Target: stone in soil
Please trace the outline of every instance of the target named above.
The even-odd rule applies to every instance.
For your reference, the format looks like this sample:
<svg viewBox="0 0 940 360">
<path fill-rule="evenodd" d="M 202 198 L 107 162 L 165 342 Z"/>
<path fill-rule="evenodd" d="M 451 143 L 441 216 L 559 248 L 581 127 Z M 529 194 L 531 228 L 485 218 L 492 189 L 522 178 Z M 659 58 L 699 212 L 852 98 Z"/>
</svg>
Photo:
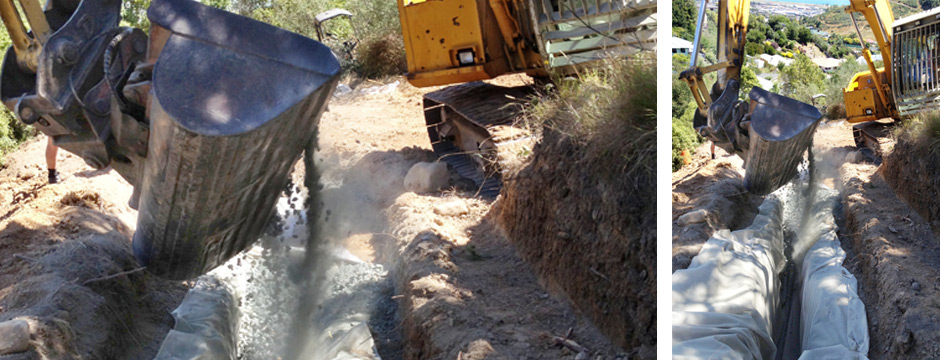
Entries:
<svg viewBox="0 0 940 360">
<path fill-rule="evenodd" d="M 686 226 L 692 224 L 703 223 L 706 219 L 708 214 L 707 210 L 703 209 L 696 209 L 680 216 L 677 221 L 680 226 Z"/>
<path fill-rule="evenodd" d="M 435 191 L 448 185 L 450 176 L 446 164 L 439 162 L 430 163 L 426 162 L 419 162 L 412 166 L 405 176 L 404 185 L 407 190 L 417 193 L 427 193 Z"/>
<path fill-rule="evenodd" d="M 465 201 L 458 200 L 455 200 L 438 205 L 434 207 L 434 213 L 443 216 L 460 216 L 469 213 L 469 208 Z"/>
<path fill-rule="evenodd" d="M 0 323 L 0 355 L 15 353 L 24 351 L 29 348 L 30 331 L 28 323 L 23 320 L 11 320 Z"/>
</svg>

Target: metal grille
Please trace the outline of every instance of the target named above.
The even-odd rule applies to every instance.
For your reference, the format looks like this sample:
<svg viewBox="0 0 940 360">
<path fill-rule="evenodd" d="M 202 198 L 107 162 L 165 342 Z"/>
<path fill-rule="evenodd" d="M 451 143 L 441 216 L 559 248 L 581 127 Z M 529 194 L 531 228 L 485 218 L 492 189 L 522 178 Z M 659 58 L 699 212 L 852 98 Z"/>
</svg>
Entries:
<svg viewBox="0 0 940 360">
<path fill-rule="evenodd" d="M 928 109 L 937 109 L 940 104 L 940 23 L 929 17 L 921 21 L 914 22 L 912 27 L 896 27 L 894 35 L 894 40 L 892 45 L 893 55 L 893 74 L 892 87 L 895 93 L 895 99 L 901 116 L 909 116 Z"/>
<path fill-rule="evenodd" d="M 542 53 L 546 54 L 551 68 L 579 64 L 599 60 L 608 56 L 627 56 L 643 50 L 654 50 L 656 40 L 656 0 L 529 0 L 532 20 L 537 26 L 538 47 Z"/>
</svg>

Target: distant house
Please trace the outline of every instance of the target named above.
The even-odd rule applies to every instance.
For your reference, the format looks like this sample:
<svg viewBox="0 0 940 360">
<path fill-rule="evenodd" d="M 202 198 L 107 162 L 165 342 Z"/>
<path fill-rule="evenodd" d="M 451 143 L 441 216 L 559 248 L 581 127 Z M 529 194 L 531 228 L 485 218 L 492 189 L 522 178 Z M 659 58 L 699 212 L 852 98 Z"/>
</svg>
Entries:
<svg viewBox="0 0 940 360">
<path fill-rule="evenodd" d="M 811 60 L 825 72 L 830 72 L 839 66 L 845 59 L 825 58 L 815 58 Z"/>
<path fill-rule="evenodd" d="M 762 54 L 757 57 L 758 66 L 762 67 L 768 65 L 774 67 L 778 66 L 779 63 L 783 63 L 785 65 L 790 65 L 793 61 L 793 59 L 788 58 L 778 55 Z"/>
<path fill-rule="evenodd" d="M 883 58 L 881 54 L 875 54 L 877 55 L 872 55 L 871 58 L 873 62 L 879 61 L 883 61 Z M 857 64 L 865 65 L 866 63 L 864 56 L 859 56 L 856 60 Z"/>
<path fill-rule="evenodd" d="M 759 87 L 766 90 L 770 90 L 773 86 L 773 81 L 772 81 L 761 76 L 757 77 Z"/>
<path fill-rule="evenodd" d="M 693 44 L 690 42 L 684 39 L 676 37 L 671 37 L 672 54 L 681 54 L 688 55 L 691 53 Z"/>
<path fill-rule="evenodd" d="M 828 39 L 830 35 L 829 33 L 825 31 L 818 30 L 812 29 L 814 30 L 811 30 L 812 35 L 818 36 L 824 38 L 824 39 Z"/>
</svg>

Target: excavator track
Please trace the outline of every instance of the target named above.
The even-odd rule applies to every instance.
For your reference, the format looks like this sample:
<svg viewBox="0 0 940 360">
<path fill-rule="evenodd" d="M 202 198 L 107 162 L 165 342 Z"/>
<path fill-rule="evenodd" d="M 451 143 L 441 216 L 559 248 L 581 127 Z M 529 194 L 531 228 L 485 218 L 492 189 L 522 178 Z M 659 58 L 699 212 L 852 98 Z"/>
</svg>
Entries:
<svg viewBox="0 0 940 360">
<path fill-rule="evenodd" d="M 517 157 L 534 139 L 529 132 L 513 125 L 522 116 L 523 102 L 535 92 L 531 86 L 503 87 L 480 82 L 474 82 L 446 88 L 426 94 L 424 98 L 424 112 L 429 136 L 434 152 L 461 176 L 474 182 L 479 189 L 478 195 L 485 198 L 497 197 L 501 189 L 502 173 L 506 163 Z"/>
<path fill-rule="evenodd" d="M 857 124 L 853 126 L 852 131 L 856 146 L 862 154 L 874 163 L 880 165 L 882 158 L 887 146 L 891 143 L 891 130 L 895 127 L 895 123 L 889 119 L 881 120 Z"/>
</svg>

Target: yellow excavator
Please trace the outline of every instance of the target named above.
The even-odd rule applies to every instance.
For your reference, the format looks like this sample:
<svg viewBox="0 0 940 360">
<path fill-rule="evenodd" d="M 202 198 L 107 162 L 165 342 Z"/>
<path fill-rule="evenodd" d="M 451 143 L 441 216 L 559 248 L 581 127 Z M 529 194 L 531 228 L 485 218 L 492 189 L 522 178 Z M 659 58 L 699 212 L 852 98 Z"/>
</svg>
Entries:
<svg viewBox="0 0 940 360">
<path fill-rule="evenodd" d="M 529 87 L 508 88 L 479 82 L 506 74 L 525 73 L 534 77 L 548 77 L 551 72 L 570 74 L 582 67 L 611 56 L 627 56 L 643 50 L 654 50 L 656 37 L 656 0 L 451 0 L 445 1 L 397 0 L 408 65 L 407 79 L 415 87 L 424 87 L 466 83 L 425 94 L 423 107 L 428 131 L 434 151 L 463 177 L 473 180 L 480 188 L 481 196 L 495 196 L 500 190 L 499 162 L 528 139 L 528 134 L 512 126 L 520 110 L 518 103 L 533 92 Z"/>
<path fill-rule="evenodd" d="M 701 0 L 689 69 L 680 73 L 680 78 L 688 83 L 698 107 L 693 119 L 693 125 L 699 134 L 729 152 L 741 156 L 745 161 L 745 185 L 750 192 L 761 195 L 769 193 L 787 183 L 794 177 L 803 158 L 803 153 L 810 147 L 813 134 L 823 116 L 814 106 L 770 92 L 755 86 L 748 95 L 749 101 L 739 100 L 741 66 L 744 62 L 746 37 L 750 0 L 718 0 L 717 63 L 703 67 L 698 65 L 698 56 L 705 19 L 707 0 Z M 705 74 L 716 72 L 717 80 L 709 89 L 705 82 Z"/>
<path fill-rule="evenodd" d="M 135 256 L 151 272 L 170 279 L 189 279 L 211 270 L 253 243 L 264 231 L 275 213 L 275 202 L 288 183 L 291 167 L 314 141 L 318 120 L 337 84 L 341 68 L 328 46 L 282 29 L 189 0 L 154 0 L 146 13 L 151 23 L 149 35 L 139 29 L 120 26 L 122 0 L 49 0 L 43 8 L 33 0 L 0 0 L 0 15 L 13 43 L 4 56 L 0 76 L 0 100 L 21 120 L 49 136 L 60 147 L 79 156 L 95 169 L 111 167 L 135 187 L 130 204 L 140 211 L 132 245 Z"/>
<path fill-rule="evenodd" d="M 940 57 L 937 52 L 940 47 L 940 8 L 915 14 L 896 20 L 888 0 L 852 0 L 845 11 L 850 14 L 860 39 L 862 35 L 854 14 L 862 14 L 870 27 L 881 53 L 884 67 L 876 68 L 867 44 L 863 41 L 863 55 L 869 70 L 855 75 L 843 92 L 846 110 L 847 121 L 854 124 L 853 131 L 856 142 L 860 147 L 871 148 L 879 156 L 880 140 L 884 138 L 891 120 L 901 120 L 923 112 L 940 108 Z"/>
<path fill-rule="evenodd" d="M 708 66 L 697 66 L 701 31 L 704 25 L 706 0 L 702 0 L 690 67 L 679 76 L 689 84 L 698 107 L 692 124 L 700 134 L 725 149 L 745 159 L 745 181 L 750 191 L 763 195 L 785 184 L 795 173 L 804 151 L 809 148 L 812 137 L 821 115 L 807 104 L 771 93 L 756 87 L 750 92 L 750 103 L 737 100 L 750 2 L 746 0 L 718 0 L 718 62 Z M 940 9 L 919 13 L 895 22 L 889 0 L 852 0 L 845 10 L 850 16 L 860 39 L 863 39 L 855 14 L 862 14 L 870 26 L 882 53 L 884 67 L 876 68 L 870 50 L 864 40 L 862 52 L 869 70 L 855 75 L 843 92 L 848 122 L 855 124 L 853 131 L 857 144 L 862 147 L 872 147 L 884 133 L 883 126 L 875 121 L 882 119 L 900 119 L 928 109 L 936 109 L 940 99 L 940 57 L 935 55 L 940 44 L 940 23 L 937 19 Z M 717 73 L 717 80 L 709 90 L 704 80 L 704 73 Z"/>
</svg>

